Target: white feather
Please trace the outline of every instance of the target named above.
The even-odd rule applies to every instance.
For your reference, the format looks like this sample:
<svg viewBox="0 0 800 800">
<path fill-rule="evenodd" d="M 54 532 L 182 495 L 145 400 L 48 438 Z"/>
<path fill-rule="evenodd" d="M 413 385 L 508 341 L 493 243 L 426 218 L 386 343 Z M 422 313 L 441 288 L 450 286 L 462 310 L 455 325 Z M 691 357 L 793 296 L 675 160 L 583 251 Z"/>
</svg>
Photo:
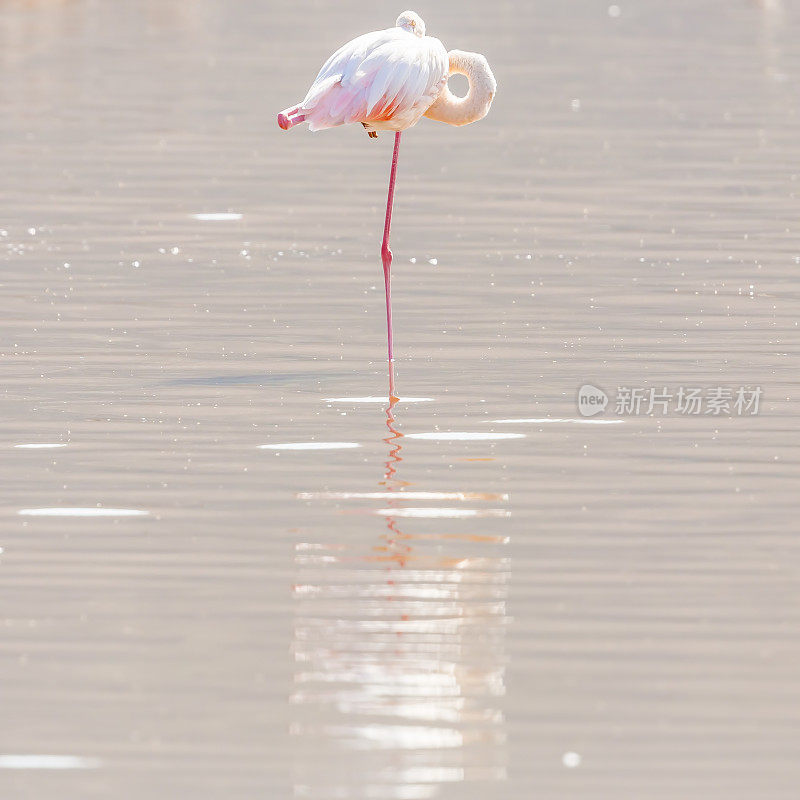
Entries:
<svg viewBox="0 0 800 800">
<path fill-rule="evenodd" d="M 341 47 L 324 64 L 300 106 L 313 130 L 360 120 L 373 127 L 401 130 L 414 125 L 435 99 L 449 71 L 448 55 L 440 41 L 432 37 L 419 37 L 399 27 L 362 35 Z"/>
</svg>

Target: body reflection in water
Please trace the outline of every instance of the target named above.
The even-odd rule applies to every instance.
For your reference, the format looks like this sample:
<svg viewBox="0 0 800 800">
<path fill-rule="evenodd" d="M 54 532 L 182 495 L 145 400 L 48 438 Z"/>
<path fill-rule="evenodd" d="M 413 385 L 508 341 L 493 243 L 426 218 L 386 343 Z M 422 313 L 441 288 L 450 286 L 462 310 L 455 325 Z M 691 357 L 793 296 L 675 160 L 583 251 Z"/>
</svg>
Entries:
<svg viewBox="0 0 800 800">
<path fill-rule="evenodd" d="M 495 531 L 444 534 L 431 529 L 441 520 L 401 520 L 390 515 L 374 519 L 381 528 L 376 541 L 364 541 L 359 530 L 346 542 L 329 539 L 322 530 L 317 541 L 298 543 L 296 557 L 298 579 L 295 589 L 293 723 L 296 798 L 395 798 L 399 800 L 446 797 L 486 796 L 487 784 L 506 779 L 504 720 L 499 706 L 504 692 L 505 600 L 510 569 L 502 550 L 507 539 Z M 382 506 L 403 507 L 403 435 L 396 429 L 393 375 L 386 417 L 388 454 L 377 493 Z M 427 525 L 421 532 L 404 532 L 399 525 Z M 468 499 L 497 499 L 503 495 L 472 495 Z"/>
</svg>

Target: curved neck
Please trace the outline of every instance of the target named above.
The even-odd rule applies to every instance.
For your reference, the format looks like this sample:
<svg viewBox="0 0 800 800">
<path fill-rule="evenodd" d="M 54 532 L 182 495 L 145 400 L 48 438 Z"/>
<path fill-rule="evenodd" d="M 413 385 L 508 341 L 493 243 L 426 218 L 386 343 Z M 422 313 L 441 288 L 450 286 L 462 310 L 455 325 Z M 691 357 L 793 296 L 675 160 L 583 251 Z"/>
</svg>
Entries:
<svg viewBox="0 0 800 800">
<path fill-rule="evenodd" d="M 468 124 L 483 118 L 488 112 L 496 90 L 496 82 L 488 63 L 483 55 L 456 50 L 449 51 L 449 75 L 461 74 L 467 77 L 469 84 L 469 91 L 465 97 L 458 97 L 451 92 L 446 82 L 436 100 L 425 113 L 426 117 L 457 126 Z"/>
</svg>

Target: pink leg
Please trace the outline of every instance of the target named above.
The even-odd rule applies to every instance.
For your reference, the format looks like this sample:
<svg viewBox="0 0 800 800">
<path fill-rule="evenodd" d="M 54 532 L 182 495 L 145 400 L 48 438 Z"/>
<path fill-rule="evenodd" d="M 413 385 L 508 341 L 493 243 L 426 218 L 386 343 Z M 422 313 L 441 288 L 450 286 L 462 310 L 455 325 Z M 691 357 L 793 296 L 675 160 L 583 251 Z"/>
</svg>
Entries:
<svg viewBox="0 0 800 800">
<path fill-rule="evenodd" d="M 394 362 L 390 359 L 389 364 L 389 403 L 391 409 L 399 400 L 396 393 L 395 382 Z"/>
<path fill-rule="evenodd" d="M 391 307 L 391 273 L 392 253 L 389 247 L 389 241 L 396 175 L 401 132 L 397 131 L 395 135 L 394 147 L 388 192 L 384 234 L 381 252 L 384 272 L 385 284 L 388 343 L 388 360 L 393 362 L 392 312 Z"/>
<path fill-rule="evenodd" d="M 278 114 L 277 119 L 279 126 L 284 130 L 288 130 L 298 124 L 302 123 L 306 119 L 306 115 L 298 115 L 297 113 L 300 107 L 296 106 L 295 107 L 286 109 Z"/>
</svg>

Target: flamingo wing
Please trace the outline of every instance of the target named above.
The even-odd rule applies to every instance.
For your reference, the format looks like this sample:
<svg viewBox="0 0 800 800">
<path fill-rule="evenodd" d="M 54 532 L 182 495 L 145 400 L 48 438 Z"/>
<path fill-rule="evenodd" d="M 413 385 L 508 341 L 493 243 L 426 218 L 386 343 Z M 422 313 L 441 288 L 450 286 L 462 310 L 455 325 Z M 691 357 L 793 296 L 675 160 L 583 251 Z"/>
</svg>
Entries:
<svg viewBox="0 0 800 800">
<path fill-rule="evenodd" d="M 399 27 L 363 35 L 346 44 L 330 57 L 321 70 L 297 111 L 303 114 L 312 131 L 355 122 L 379 124 L 394 121 L 386 127 L 403 129 L 414 124 L 435 100 L 446 80 L 449 70 L 448 56 L 440 41 L 432 37 L 417 37 Z"/>
</svg>

